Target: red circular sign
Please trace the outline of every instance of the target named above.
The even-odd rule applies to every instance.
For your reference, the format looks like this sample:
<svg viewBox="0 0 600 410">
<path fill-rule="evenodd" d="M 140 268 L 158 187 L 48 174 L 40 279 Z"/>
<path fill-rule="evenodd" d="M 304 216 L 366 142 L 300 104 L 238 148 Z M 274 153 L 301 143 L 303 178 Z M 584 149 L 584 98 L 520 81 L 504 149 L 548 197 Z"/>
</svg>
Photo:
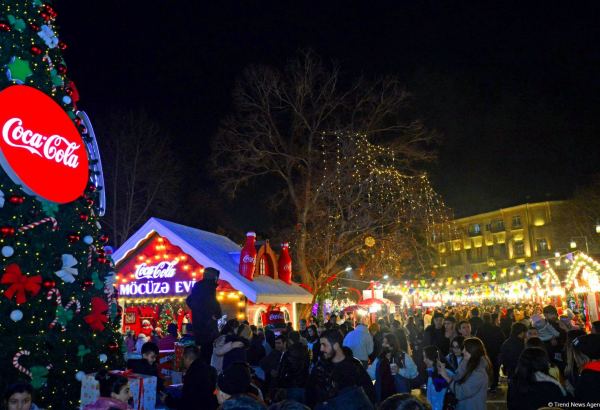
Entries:
<svg viewBox="0 0 600 410">
<path fill-rule="evenodd" d="M 0 92 L 0 163 L 12 180 L 43 199 L 58 203 L 68 203 L 82 195 L 88 181 L 88 160 L 85 145 L 75 125 L 60 105 L 47 95 L 37 89 L 23 85 L 13 85 Z"/>
</svg>

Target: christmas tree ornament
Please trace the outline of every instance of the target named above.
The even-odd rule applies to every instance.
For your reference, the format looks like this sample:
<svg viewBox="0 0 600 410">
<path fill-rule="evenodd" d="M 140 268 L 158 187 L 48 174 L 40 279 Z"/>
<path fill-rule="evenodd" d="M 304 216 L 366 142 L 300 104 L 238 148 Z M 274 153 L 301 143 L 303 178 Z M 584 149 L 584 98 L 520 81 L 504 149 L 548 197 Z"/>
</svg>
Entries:
<svg viewBox="0 0 600 410">
<path fill-rule="evenodd" d="M 49 371 L 52 367 L 52 364 L 45 367 L 41 366 L 33 366 L 30 370 L 22 366 L 19 362 L 20 356 L 28 356 L 32 353 L 27 350 L 19 350 L 13 357 L 13 366 L 20 372 L 30 377 L 32 386 L 34 389 L 38 389 L 42 387 L 46 382 Z"/>
<path fill-rule="evenodd" d="M 59 41 L 58 46 L 61 50 L 65 51 L 68 47 L 66 43 L 62 41 Z"/>
<path fill-rule="evenodd" d="M 92 308 L 91 309 L 91 313 L 84 317 L 85 322 L 89 325 L 92 330 L 101 331 L 105 329 L 105 324 L 109 321 L 106 313 L 108 310 L 108 305 L 105 300 L 99 297 L 93 297 L 91 301 Z"/>
<path fill-rule="evenodd" d="M 24 20 L 20 18 L 16 18 L 12 15 L 8 15 L 7 18 L 9 22 L 9 23 L 16 31 L 21 32 L 26 29 L 26 24 Z"/>
<path fill-rule="evenodd" d="M 118 343 L 114 341 L 113 341 L 109 343 L 108 346 L 109 351 L 114 352 L 118 351 L 119 347 Z"/>
<path fill-rule="evenodd" d="M 54 328 L 57 324 L 61 326 L 63 332 L 66 331 L 66 327 L 67 323 L 73 319 L 74 314 L 79 314 L 81 309 L 81 304 L 77 299 L 73 299 L 65 306 L 59 305 L 57 306 L 55 319 L 50 323 L 49 327 L 50 329 Z M 69 309 L 73 306 L 76 307 L 75 311 Z"/>
<path fill-rule="evenodd" d="M 93 237 L 89 235 L 85 235 L 87 236 L 84 236 L 83 241 L 85 244 L 90 245 L 93 243 Z"/>
<path fill-rule="evenodd" d="M 85 376 L 85 372 L 81 371 L 77 371 L 75 375 L 76 380 L 80 381 L 79 382 L 83 381 L 83 380 Z"/>
<path fill-rule="evenodd" d="M 7 258 L 12 256 L 14 253 L 14 248 L 10 246 L 6 245 L 7 246 L 3 246 L 1 250 L 2 255 Z"/>
<path fill-rule="evenodd" d="M 30 47 L 30 51 L 33 55 L 37 56 L 41 54 L 42 53 L 42 49 L 38 46 L 36 45 L 34 45 Z"/>
<path fill-rule="evenodd" d="M 25 200 L 26 199 L 22 196 L 16 195 L 11 195 L 8 199 L 11 204 L 20 205 L 18 204 L 23 204 L 23 203 Z"/>
<path fill-rule="evenodd" d="M 0 208 L 3 208 L 4 206 L 5 200 L 5 196 L 3 191 L 1 189 L 0 191 Z"/>
<path fill-rule="evenodd" d="M 58 212 L 59 208 L 58 204 L 42 199 L 37 198 L 40 203 L 43 211 L 48 217 L 55 217 L 57 212 Z"/>
<path fill-rule="evenodd" d="M 49 48 L 55 48 L 58 44 L 59 41 L 57 37 L 52 29 L 49 25 L 42 25 L 40 29 L 37 34 L 45 43 Z"/>
<path fill-rule="evenodd" d="M 43 282 L 43 286 L 46 288 L 52 288 L 56 286 L 56 282 L 49 280 L 47 280 Z"/>
<path fill-rule="evenodd" d="M 68 235 L 67 234 L 67 238 L 70 244 L 71 243 L 75 243 L 79 241 L 80 239 L 79 235 L 75 234 L 76 233 L 72 233 Z"/>
<path fill-rule="evenodd" d="M 56 69 L 57 71 L 60 75 L 65 75 L 67 71 L 67 67 L 64 64 L 60 63 L 56 65 Z"/>
<path fill-rule="evenodd" d="M 89 215 L 85 214 L 86 213 L 81 213 L 79 217 L 80 217 L 80 220 L 85 221 L 87 221 L 89 219 Z"/>
<path fill-rule="evenodd" d="M 0 227 L 0 235 L 1 233 L 3 237 L 7 237 L 14 236 L 15 232 L 15 228 L 7 226 L 2 226 L 4 227 Z"/>
<path fill-rule="evenodd" d="M 23 313 L 21 310 L 15 309 L 10 314 L 10 319 L 14 321 L 15 322 L 21 321 L 23 317 Z"/>
<path fill-rule="evenodd" d="M 0 281 L 1 284 L 6 284 L 10 285 L 4 292 L 4 296 L 11 300 L 15 295 L 15 300 L 17 304 L 24 304 L 27 300 L 27 294 L 34 296 L 38 294 L 41 288 L 41 275 L 29 276 L 23 275 L 19 266 L 13 263 L 6 266 L 5 273 Z"/>
<path fill-rule="evenodd" d="M 54 273 L 65 282 L 68 283 L 73 283 L 75 280 L 75 278 L 78 274 L 78 270 L 74 266 L 78 263 L 74 256 L 70 254 L 63 254 L 61 257 L 62 265 L 61 269 Z"/>
<path fill-rule="evenodd" d="M 19 232 L 23 232 L 34 228 L 41 225 L 42 224 L 50 222 L 52 223 L 52 230 L 54 231 L 58 230 L 58 224 L 56 219 L 52 217 L 48 217 L 40 220 L 18 228 Z"/>
<path fill-rule="evenodd" d="M 98 357 L 99 361 L 102 363 L 106 363 L 108 359 L 108 356 L 105 354 L 100 354 Z"/>
<path fill-rule="evenodd" d="M 23 84 L 26 80 L 29 77 L 33 74 L 29 62 L 18 57 L 12 57 L 11 60 L 7 66 L 7 72 L 6 72 L 8 80 L 16 82 L 18 84 Z"/>
<path fill-rule="evenodd" d="M 51 289 L 47 292 L 46 300 L 51 300 L 54 295 L 56 298 L 56 304 L 58 305 L 62 305 L 62 298 L 59 290 L 55 288 Z"/>
<path fill-rule="evenodd" d="M 67 96 L 63 96 L 62 99 L 63 103 L 68 104 L 70 104 L 72 101 L 71 96 L 70 98 L 67 94 Z"/>
<path fill-rule="evenodd" d="M 5 32 L 9 32 L 11 29 L 10 25 L 7 24 L 3 22 L 0 22 L 0 31 Z"/>
<path fill-rule="evenodd" d="M 77 356 L 80 358 L 80 362 L 84 362 L 83 361 L 84 356 L 90 354 L 91 352 L 91 350 L 83 345 L 79 345 L 78 348 Z"/>
</svg>

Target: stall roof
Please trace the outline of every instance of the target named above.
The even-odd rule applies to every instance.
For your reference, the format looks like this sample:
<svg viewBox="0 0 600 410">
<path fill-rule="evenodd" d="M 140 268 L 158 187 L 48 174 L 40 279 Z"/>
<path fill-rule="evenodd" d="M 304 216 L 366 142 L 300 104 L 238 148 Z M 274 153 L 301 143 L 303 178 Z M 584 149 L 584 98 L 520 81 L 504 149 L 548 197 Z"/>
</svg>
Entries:
<svg viewBox="0 0 600 410">
<path fill-rule="evenodd" d="M 242 292 L 248 299 L 255 303 L 312 303 L 312 295 L 307 291 L 295 283 L 289 285 L 280 280 L 274 279 L 268 276 L 255 276 L 253 282 L 238 274 L 238 266 L 241 247 L 230 239 L 224 236 L 175 223 L 157 218 L 151 218 L 118 249 L 114 252 L 113 257 L 116 265 L 133 251 L 146 239 L 155 232 L 164 237 L 205 267 L 214 267 L 220 271 L 220 279 L 227 281 L 237 290 Z"/>
</svg>

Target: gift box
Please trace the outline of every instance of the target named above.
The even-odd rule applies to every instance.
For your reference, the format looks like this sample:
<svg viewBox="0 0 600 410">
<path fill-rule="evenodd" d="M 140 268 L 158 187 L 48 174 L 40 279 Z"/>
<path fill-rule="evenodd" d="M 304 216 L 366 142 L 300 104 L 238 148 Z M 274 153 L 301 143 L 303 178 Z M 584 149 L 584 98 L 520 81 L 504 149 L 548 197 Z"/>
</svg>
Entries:
<svg viewBox="0 0 600 410">
<path fill-rule="evenodd" d="M 155 410 L 156 401 L 157 379 L 155 376 L 148 376 L 129 372 L 115 371 L 116 374 L 120 374 L 128 378 L 130 390 L 133 397 L 133 410 Z M 99 384 L 95 377 L 95 373 L 91 374 L 86 374 L 82 380 L 81 395 L 80 397 L 81 401 L 80 409 L 84 409 L 87 404 L 92 404 L 100 397 Z"/>
<path fill-rule="evenodd" d="M 158 368 L 161 375 L 165 378 L 169 377 L 170 374 L 173 369 L 173 367 L 175 360 L 175 354 L 174 350 L 160 350 L 157 360 L 158 362 Z"/>
<path fill-rule="evenodd" d="M 80 393 L 81 409 L 82 409 L 89 404 L 93 404 L 97 400 L 100 395 L 99 388 L 99 384 L 95 377 L 95 373 L 90 374 L 86 374 L 82 380 L 81 395 Z"/>
<path fill-rule="evenodd" d="M 156 396 L 157 390 L 157 378 L 154 376 L 149 376 L 126 372 L 122 372 L 122 374 L 128 377 L 131 394 L 132 394 L 134 403 L 133 408 L 135 410 L 154 410 L 157 400 Z"/>
<path fill-rule="evenodd" d="M 179 342 L 175 342 L 174 347 L 174 359 L 173 363 L 172 370 L 177 371 L 184 371 L 183 360 L 183 355 L 185 347 L 192 345 L 194 345 L 194 341 L 186 342 L 183 343 Z"/>
</svg>

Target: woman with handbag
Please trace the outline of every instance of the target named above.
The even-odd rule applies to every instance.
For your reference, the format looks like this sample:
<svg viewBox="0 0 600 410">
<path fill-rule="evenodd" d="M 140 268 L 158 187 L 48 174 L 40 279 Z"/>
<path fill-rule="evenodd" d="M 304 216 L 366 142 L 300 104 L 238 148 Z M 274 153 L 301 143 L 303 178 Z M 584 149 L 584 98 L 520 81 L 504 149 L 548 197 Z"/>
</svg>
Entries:
<svg viewBox="0 0 600 410">
<path fill-rule="evenodd" d="M 439 374 L 449 383 L 448 391 L 454 395 L 457 401 L 456 410 L 486 410 L 487 391 L 492 373 L 492 367 L 481 340 L 475 337 L 465 339 L 463 351 L 463 360 L 460 364 L 455 375 L 451 376 L 446 369 L 446 365 L 439 360 L 437 365 Z"/>
<path fill-rule="evenodd" d="M 392 333 L 384 335 L 382 343 L 382 352 L 369 367 L 367 371 L 370 375 L 371 379 L 375 381 L 375 389 L 377 402 L 381 402 L 391 395 L 398 393 L 409 393 L 411 389 L 411 380 L 418 376 L 418 372 L 417 367 L 410 355 L 400 347 L 400 343 Z"/>
</svg>

